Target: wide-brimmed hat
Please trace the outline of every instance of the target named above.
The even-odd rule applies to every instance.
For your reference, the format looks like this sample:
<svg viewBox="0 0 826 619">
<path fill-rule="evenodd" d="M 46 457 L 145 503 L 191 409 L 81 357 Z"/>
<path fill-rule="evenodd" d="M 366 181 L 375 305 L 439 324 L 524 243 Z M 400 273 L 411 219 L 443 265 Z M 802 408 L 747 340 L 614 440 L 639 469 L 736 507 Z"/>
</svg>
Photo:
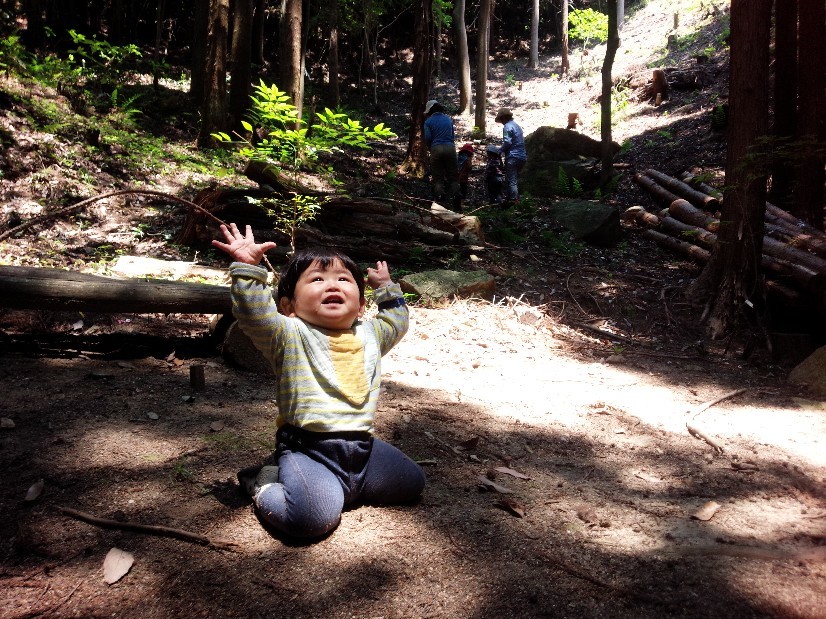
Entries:
<svg viewBox="0 0 826 619">
<path fill-rule="evenodd" d="M 513 114 L 509 108 L 503 108 L 505 107 L 499 109 L 496 115 L 495 120 L 496 122 L 500 122 L 502 120 L 509 120 L 513 118 Z"/>
<path fill-rule="evenodd" d="M 458 150 L 462 151 L 466 151 L 470 153 L 471 154 L 473 154 L 474 150 L 473 145 L 470 143 L 466 143 L 462 145 L 462 147 Z"/>
<path fill-rule="evenodd" d="M 431 110 L 434 106 L 438 105 L 438 101 L 436 100 L 429 100 L 426 104 L 424 110 L 424 115 L 429 114 Z"/>
</svg>

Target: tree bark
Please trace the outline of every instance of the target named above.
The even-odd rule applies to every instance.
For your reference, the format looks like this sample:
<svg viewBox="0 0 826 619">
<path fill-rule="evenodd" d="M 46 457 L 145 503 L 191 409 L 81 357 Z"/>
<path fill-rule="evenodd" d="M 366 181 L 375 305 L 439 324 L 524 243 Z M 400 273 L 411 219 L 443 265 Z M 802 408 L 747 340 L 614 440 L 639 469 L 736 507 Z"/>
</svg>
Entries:
<svg viewBox="0 0 826 619">
<path fill-rule="evenodd" d="M 55 269 L 0 266 L 0 306 L 17 309 L 46 309 L 56 311 L 78 311 L 128 313 L 181 313 L 226 314 L 231 312 L 231 303 L 228 286 L 222 286 L 161 280 L 129 279 L 119 279 Z"/>
<path fill-rule="evenodd" d="M 279 86 L 290 98 L 290 103 L 297 108 L 298 118 L 301 118 L 303 105 L 302 43 L 302 0 L 283 0 L 284 11 L 282 15 L 279 33 Z"/>
<path fill-rule="evenodd" d="M 426 166 L 426 146 L 423 139 L 424 108 L 428 98 L 430 77 L 432 62 L 432 48 L 430 37 L 432 18 L 432 0 L 418 0 L 414 6 L 414 48 L 411 118 L 406 158 L 400 168 L 401 172 L 419 178 L 424 177 Z"/>
<path fill-rule="evenodd" d="M 250 95 L 252 91 L 252 69 L 251 65 L 252 55 L 252 44 L 253 0 L 233 0 L 234 4 L 232 36 L 230 63 L 231 79 L 229 101 L 230 113 L 237 130 L 241 130 L 240 124 L 250 106 Z"/>
<path fill-rule="evenodd" d="M 206 62 L 209 27 L 209 21 L 211 0 L 195 0 L 194 17 L 194 30 L 192 40 L 191 73 L 189 95 L 198 107 L 203 101 L 206 89 L 207 77 L 207 69 Z"/>
<path fill-rule="evenodd" d="M 780 143 L 789 144 L 796 134 L 798 79 L 798 0 L 787 0 L 775 3 L 775 39 L 774 84 L 774 108 L 772 134 Z M 771 187 L 769 198 L 786 209 L 792 208 L 792 192 L 793 166 L 790 157 L 777 157 L 772 164 Z"/>
<path fill-rule="evenodd" d="M 798 57 L 799 77 L 798 118 L 798 138 L 796 147 L 802 151 L 802 158 L 796 174 L 793 213 L 817 229 L 824 230 L 824 188 L 826 156 L 826 122 L 823 117 L 826 104 L 824 66 L 826 62 L 826 3 L 822 0 L 801 0 L 799 8 L 799 37 L 800 45 Z"/>
<path fill-rule="evenodd" d="M 612 140 L 611 113 L 612 68 L 620 41 L 617 26 L 617 0 L 608 0 L 608 38 L 605 57 L 602 67 L 601 127 L 601 161 L 600 186 L 606 188 L 613 175 L 613 164 L 614 152 Z"/>
<path fill-rule="evenodd" d="M 251 54 L 251 62 L 262 67 L 265 61 L 264 54 L 265 32 L 265 21 L 267 0 L 254 0 L 254 9 L 252 31 Z"/>
<path fill-rule="evenodd" d="M 561 0 L 561 53 L 560 76 L 566 75 L 570 71 L 569 50 L 568 24 L 569 20 L 569 5 L 568 0 Z"/>
<path fill-rule="evenodd" d="M 531 22 L 530 35 L 530 52 L 528 68 L 534 69 L 538 68 L 539 60 L 539 55 L 538 51 L 539 43 L 539 0 L 532 0 Z"/>
<path fill-rule="evenodd" d="M 727 333 L 744 317 L 753 318 L 762 314 L 763 289 L 760 274 L 760 258 L 762 251 L 766 187 L 766 175 L 753 164 L 758 142 L 768 132 L 768 80 L 770 32 L 772 0 L 731 0 L 731 30 L 729 120 L 724 201 L 717 244 L 707 265 L 691 288 L 698 296 L 707 300 L 706 309 L 700 321 L 707 321 L 709 334 L 716 339 Z"/>
<path fill-rule="evenodd" d="M 484 135 L 486 128 L 487 91 L 487 81 L 489 61 L 489 46 L 491 19 L 494 11 L 495 0 L 481 0 L 480 10 L 478 20 L 477 62 L 476 81 L 476 93 L 475 126 Z"/>
<path fill-rule="evenodd" d="M 206 52 L 203 73 L 205 77 L 203 97 L 200 107 L 201 111 L 201 126 L 197 140 L 198 146 L 213 146 L 215 141 L 210 134 L 225 130 L 227 121 L 226 76 L 229 0 L 210 0 Z"/>
<path fill-rule="evenodd" d="M 330 33 L 328 57 L 328 66 L 329 78 L 328 76 L 330 102 L 333 109 L 338 108 L 340 104 L 339 58 L 339 36 L 340 32 L 338 0 L 333 0 L 330 4 Z"/>
<path fill-rule="evenodd" d="M 473 104 L 470 65 L 465 17 L 466 0 L 456 0 L 453 12 L 453 23 L 456 43 L 455 43 L 459 73 L 459 89 L 460 93 L 459 110 L 459 115 L 468 115 L 473 113 Z"/>
</svg>

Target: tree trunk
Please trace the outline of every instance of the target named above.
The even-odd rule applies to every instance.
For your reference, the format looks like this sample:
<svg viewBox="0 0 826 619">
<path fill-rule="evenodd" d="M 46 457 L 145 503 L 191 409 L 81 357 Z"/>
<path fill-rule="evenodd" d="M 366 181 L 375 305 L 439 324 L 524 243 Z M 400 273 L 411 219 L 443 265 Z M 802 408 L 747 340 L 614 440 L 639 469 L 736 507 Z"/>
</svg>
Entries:
<svg viewBox="0 0 826 619">
<path fill-rule="evenodd" d="M 37 50 L 42 48 L 46 41 L 46 34 L 45 23 L 43 15 L 43 0 L 25 0 L 23 3 L 23 12 L 26 18 L 27 26 L 24 39 L 26 45 L 29 50 Z"/>
<path fill-rule="evenodd" d="M 762 316 L 763 290 L 759 267 L 762 250 L 766 187 L 766 177 L 753 164 L 757 146 L 768 130 L 768 81 L 770 32 L 772 0 L 731 0 L 731 29 L 729 123 L 724 200 L 717 245 L 707 265 L 692 287 L 696 295 L 707 300 L 706 309 L 700 321 L 707 322 L 710 336 L 718 338 L 729 332 L 744 315 L 750 318 Z"/>
<path fill-rule="evenodd" d="M 453 23 L 455 35 L 455 43 L 459 75 L 459 87 L 460 93 L 459 114 L 468 115 L 473 113 L 473 104 L 470 65 L 465 18 L 465 0 L 456 0 L 453 13 Z"/>
<path fill-rule="evenodd" d="M 601 124 L 601 136 L 602 148 L 600 182 L 600 186 L 606 188 L 613 175 L 613 163 L 614 153 L 612 141 L 611 112 L 612 69 L 617 50 L 620 43 L 617 27 L 617 0 L 608 0 L 608 38 L 605 57 L 602 68 Z"/>
<path fill-rule="evenodd" d="M 528 68 L 534 69 L 538 68 L 539 58 L 538 48 L 539 46 L 539 0 L 532 0 L 531 26 L 530 33 L 530 54 Z"/>
<path fill-rule="evenodd" d="M 290 98 L 290 103 L 296 107 L 299 119 L 301 118 L 303 103 L 302 46 L 302 0 L 286 0 L 283 2 L 284 10 L 281 19 L 279 38 L 279 86 Z"/>
<path fill-rule="evenodd" d="M 56 311 L 80 311 L 126 313 L 183 313 L 226 314 L 231 313 L 231 302 L 228 286 L 222 286 L 161 280 L 131 279 L 119 279 L 55 269 L 1 266 L 0 273 L 0 306 L 18 309 L 44 309 Z"/>
<path fill-rule="evenodd" d="M 822 0 L 801 0 L 799 8 L 799 61 L 798 134 L 799 148 L 802 152 L 802 160 L 798 168 L 795 186 L 794 214 L 818 229 L 824 230 L 824 167 L 826 163 L 826 123 L 823 118 L 826 105 L 824 67 L 826 63 L 826 3 Z"/>
<path fill-rule="evenodd" d="M 226 82 L 226 66 L 228 31 L 229 0 L 210 0 L 206 53 L 203 72 L 205 76 L 203 98 L 200 106 L 201 112 L 201 125 L 197 141 L 200 147 L 215 145 L 215 141 L 210 134 L 226 130 L 227 119 Z"/>
<path fill-rule="evenodd" d="M 254 9 L 252 31 L 251 54 L 251 62 L 262 67 L 265 61 L 264 54 L 265 30 L 265 21 L 267 0 L 254 0 Z"/>
<path fill-rule="evenodd" d="M 206 72 L 207 68 L 205 60 L 207 53 L 207 43 L 209 27 L 209 17 L 211 0 L 195 0 L 194 29 L 192 40 L 191 72 L 189 96 L 196 105 L 200 105 L 204 98 L 207 78 Z"/>
<path fill-rule="evenodd" d="M 476 90 L 475 125 L 483 135 L 486 131 L 487 80 L 489 61 L 489 45 L 491 20 L 494 9 L 495 0 L 481 0 L 480 11 L 478 20 L 479 26 L 478 30 L 477 55 Z"/>
<path fill-rule="evenodd" d="M 411 117 L 407 154 L 405 160 L 400 168 L 403 173 L 407 173 L 414 177 L 423 178 L 426 170 L 426 147 L 423 140 L 424 107 L 428 99 L 430 78 L 432 63 L 432 47 L 430 38 L 432 19 L 432 0 L 418 0 L 414 6 L 414 48 Z"/>
<path fill-rule="evenodd" d="M 328 57 L 329 85 L 329 94 L 331 106 L 334 109 L 340 106 L 339 58 L 339 33 L 340 33 L 338 0 L 332 0 L 330 7 L 330 33 Z"/>
<path fill-rule="evenodd" d="M 250 105 L 250 97 L 252 90 L 252 69 L 251 65 L 252 45 L 253 0 L 234 0 L 234 4 L 230 67 L 231 76 L 229 102 L 230 113 L 237 130 L 241 130 L 240 124 Z"/>
<path fill-rule="evenodd" d="M 155 23 L 155 39 L 153 51 L 153 59 L 156 64 L 153 70 L 153 87 L 157 88 L 159 79 L 158 68 L 160 66 L 161 54 L 161 48 L 163 29 L 163 18 L 165 6 L 165 0 L 157 0 Z"/>
<path fill-rule="evenodd" d="M 775 2 L 775 50 L 774 75 L 774 109 L 772 135 L 781 143 L 788 144 L 795 137 L 797 116 L 798 50 L 798 0 L 786 0 L 782 3 Z M 768 198 L 788 210 L 792 208 L 792 192 L 793 166 L 790 157 L 777 157 L 772 163 L 771 190 Z"/>
<path fill-rule="evenodd" d="M 566 75 L 570 71 L 569 50 L 568 24 L 569 18 L 569 7 L 568 0 L 561 0 L 561 53 L 560 76 Z"/>
<path fill-rule="evenodd" d="M 441 81 L 441 67 L 443 50 L 442 41 L 442 30 L 441 25 L 438 21 L 434 21 L 434 34 L 433 38 L 434 44 L 434 61 L 435 65 L 434 69 L 435 81 L 437 83 Z"/>
</svg>

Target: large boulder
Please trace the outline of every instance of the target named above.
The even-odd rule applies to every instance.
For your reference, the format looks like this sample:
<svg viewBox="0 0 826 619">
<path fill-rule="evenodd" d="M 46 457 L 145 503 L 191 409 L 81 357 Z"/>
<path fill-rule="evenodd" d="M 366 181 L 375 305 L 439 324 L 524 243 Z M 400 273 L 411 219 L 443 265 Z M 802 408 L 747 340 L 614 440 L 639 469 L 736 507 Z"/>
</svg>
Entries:
<svg viewBox="0 0 826 619">
<path fill-rule="evenodd" d="M 569 184 L 575 178 L 585 190 L 596 186 L 599 179 L 599 168 L 601 157 L 601 142 L 576 131 L 546 126 L 542 126 L 525 138 L 528 160 L 520 175 L 520 186 L 528 193 L 535 196 L 546 197 L 559 194 L 559 181 L 562 176 Z M 613 141 L 612 146 L 613 155 L 620 151 L 620 146 Z M 560 175 L 561 168 L 565 175 Z"/>
<path fill-rule="evenodd" d="M 619 211 L 617 207 L 581 199 L 572 199 L 554 202 L 549 212 L 549 216 L 553 222 L 571 232 L 575 239 L 594 245 L 606 247 L 616 244 L 622 237 Z"/>
<path fill-rule="evenodd" d="M 465 298 L 477 297 L 492 301 L 495 290 L 495 279 L 487 273 L 478 271 L 462 272 L 447 270 L 435 270 L 406 275 L 400 279 L 399 284 L 404 292 L 417 295 L 424 301 L 430 302 L 450 299 L 454 297 Z"/>
<path fill-rule="evenodd" d="M 811 355 L 794 368 L 789 375 L 789 381 L 794 384 L 807 386 L 811 393 L 821 396 L 826 396 L 826 345 L 814 351 Z"/>
</svg>

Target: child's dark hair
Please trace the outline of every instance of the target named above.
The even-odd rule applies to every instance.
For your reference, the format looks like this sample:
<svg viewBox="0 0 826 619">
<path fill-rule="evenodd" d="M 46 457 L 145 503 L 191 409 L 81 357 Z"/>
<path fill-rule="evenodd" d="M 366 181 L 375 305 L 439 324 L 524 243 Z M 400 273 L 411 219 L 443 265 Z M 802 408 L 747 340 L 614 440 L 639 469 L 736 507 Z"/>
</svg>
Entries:
<svg viewBox="0 0 826 619">
<path fill-rule="evenodd" d="M 365 290 L 365 281 L 362 271 L 350 257 L 337 250 L 324 247 L 312 247 L 298 250 L 282 269 L 277 288 L 277 300 L 279 301 L 283 298 L 294 299 L 296 285 L 302 273 L 308 269 L 316 260 L 320 266 L 326 269 L 336 261 L 340 261 L 353 276 L 358 286 L 361 298 L 364 298 Z"/>
</svg>

